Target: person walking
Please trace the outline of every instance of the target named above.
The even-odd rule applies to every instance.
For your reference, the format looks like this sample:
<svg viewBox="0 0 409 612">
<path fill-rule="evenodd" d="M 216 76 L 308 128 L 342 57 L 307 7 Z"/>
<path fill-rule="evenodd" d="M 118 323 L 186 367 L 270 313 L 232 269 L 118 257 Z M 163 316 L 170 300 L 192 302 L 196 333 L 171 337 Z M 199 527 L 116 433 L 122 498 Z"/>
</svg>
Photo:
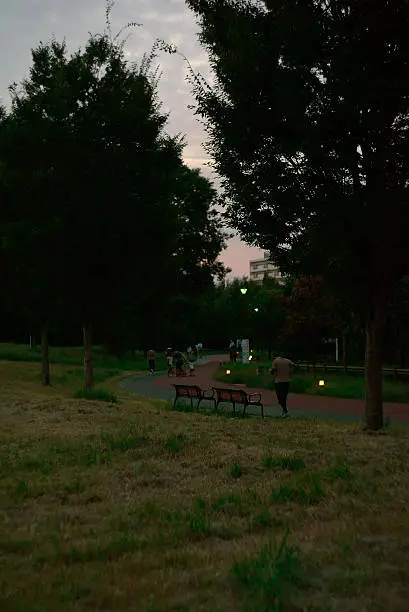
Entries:
<svg viewBox="0 0 409 612">
<path fill-rule="evenodd" d="M 156 358 L 156 354 L 154 350 L 150 348 L 147 352 L 147 356 L 148 366 L 150 372 L 152 375 L 155 371 Z"/>
<path fill-rule="evenodd" d="M 235 342 L 232 339 L 229 345 L 230 361 L 232 362 L 236 362 L 237 355 L 236 346 Z"/>
<path fill-rule="evenodd" d="M 273 356 L 272 366 L 270 371 L 275 377 L 275 390 L 278 402 L 282 409 L 281 416 L 282 418 L 288 417 L 287 398 L 291 381 L 293 369 L 293 364 L 289 359 L 282 357 L 276 353 Z"/>
</svg>

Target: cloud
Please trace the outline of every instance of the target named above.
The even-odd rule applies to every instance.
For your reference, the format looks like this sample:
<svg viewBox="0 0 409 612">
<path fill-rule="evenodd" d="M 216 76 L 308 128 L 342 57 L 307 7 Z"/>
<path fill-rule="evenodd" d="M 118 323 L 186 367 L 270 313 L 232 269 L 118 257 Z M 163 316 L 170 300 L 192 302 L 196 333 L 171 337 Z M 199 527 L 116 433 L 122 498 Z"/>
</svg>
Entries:
<svg viewBox="0 0 409 612">
<path fill-rule="evenodd" d="M 58 40 L 66 39 L 69 51 L 84 45 L 90 32 L 99 33 L 105 31 L 105 0 L 4 0 L 0 0 L 1 6 L 0 33 L 0 100 L 9 103 L 8 85 L 15 81 L 19 82 L 27 75 L 31 60 L 31 49 L 55 36 Z M 124 35 L 131 34 L 125 48 L 130 60 L 136 60 L 151 48 L 157 38 L 173 43 L 189 60 L 193 68 L 211 81 L 210 71 L 207 56 L 197 39 L 198 26 L 192 13 L 187 9 L 184 0 L 118 0 L 112 11 L 111 26 L 114 34 L 129 22 L 143 23 L 143 27 L 130 28 Z M 202 146 L 205 135 L 189 106 L 193 102 L 190 86 L 186 81 L 187 65 L 181 56 L 161 53 L 159 59 L 162 76 L 159 85 L 159 93 L 165 108 L 170 112 L 168 130 L 172 133 L 186 134 L 185 162 L 193 167 L 201 167 L 206 176 L 215 177 L 208 165 L 208 156 Z M 248 272 L 248 261 L 255 253 L 235 238 L 222 257 L 238 276 Z"/>
</svg>

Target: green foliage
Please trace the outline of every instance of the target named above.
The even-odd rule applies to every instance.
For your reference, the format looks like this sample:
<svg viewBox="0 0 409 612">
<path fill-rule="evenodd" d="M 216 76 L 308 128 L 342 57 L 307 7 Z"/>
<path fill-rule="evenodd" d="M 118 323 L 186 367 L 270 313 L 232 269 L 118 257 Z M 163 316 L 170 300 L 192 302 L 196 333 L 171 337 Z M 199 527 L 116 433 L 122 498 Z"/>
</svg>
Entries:
<svg viewBox="0 0 409 612">
<path fill-rule="evenodd" d="M 185 449 L 187 443 L 187 439 L 185 435 L 181 434 L 176 434 L 178 435 L 173 435 L 168 437 L 165 441 L 164 446 L 167 452 L 174 454 L 181 452 Z"/>
<path fill-rule="evenodd" d="M 292 502 L 306 506 L 318 504 L 324 498 L 325 494 L 320 482 L 317 477 L 313 477 L 310 482 L 306 483 L 304 488 L 297 486 L 283 484 L 278 488 L 272 490 L 271 497 L 271 501 L 275 503 L 284 503 Z"/>
<path fill-rule="evenodd" d="M 275 457 L 269 456 L 264 458 L 263 462 L 263 466 L 267 468 L 274 468 L 279 467 L 285 470 L 297 471 L 305 468 L 306 466 L 305 462 L 302 458 L 298 457 Z"/>
<path fill-rule="evenodd" d="M 233 567 L 233 573 L 235 578 L 244 588 L 247 594 L 245 610 L 257 612 L 279 612 L 285 609 L 284 606 L 295 593 L 300 584 L 303 577 L 303 571 L 299 548 L 287 544 L 288 532 L 278 545 L 271 543 L 254 557 L 241 561 L 236 561 Z"/>
<path fill-rule="evenodd" d="M 117 403 L 118 399 L 115 393 L 108 391 L 104 389 L 98 389 L 86 390 L 82 388 L 77 391 L 74 396 L 75 398 L 84 399 L 95 401 L 101 401 L 111 403 Z"/>
<path fill-rule="evenodd" d="M 200 38 L 209 55 L 217 80 L 212 88 L 192 73 L 198 114 L 205 120 L 210 136 L 209 151 L 223 180 L 227 214 L 231 224 L 247 242 L 267 249 L 284 270 L 298 276 L 306 274 L 320 275 L 361 314 L 366 326 L 368 369 L 365 412 L 368 428 L 382 428 L 382 385 L 380 355 L 385 312 L 397 284 L 409 271 L 406 225 L 395 222 L 407 216 L 409 95 L 409 81 L 403 77 L 407 70 L 409 11 L 406 1 L 368 3 L 303 1 L 283 0 L 279 2 L 186 0 L 199 19 L 201 30 Z"/>
<path fill-rule="evenodd" d="M 240 465 L 236 463 L 235 462 L 230 471 L 230 475 L 235 479 L 239 479 L 244 474 Z"/>
<path fill-rule="evenodd" d="M 101 35 L 91 35 L 82 49 L 69 54 L 66 45 L 53 40 L 33 50 L 29 77 L 11 88 L 12 111 L 0 115 L 0 141 L 2 213 L 0 224 L 5 265 L 10 278 L 9 299 L 27 326 L 36 330 L 40 325 L 63 326 L 67 316 L 78 325 L 91 324 L 93 331 L 119 355 L 128 348 L 153 346 L 170 331 L 157 323 L 170 307 L 174 318 L 194 318 L 195 304 L 186 298 L 197 298 L 212 286 L 214 275 L 223 278 L 224 266 L 216 261 L 226 239 L 214 206 L 218 203 L 216 191 L 199 170 L 190 170 L 182 161 L 183 140 L 166 134 L 167 114 L 162 112 L 159 100 L 155 49 L 136 63 L 127 63 L 123 43 L 118 37 L 111 38 L 109 31 Z M 192 329 L 192 322 L 187 332 L 180 334 L 184 343 Z M 187 306 L 180 309 L 180 298 Z"/>
<path fill-rule="evenodd" d="M 291 382 L 290 392 L 300 394 L 306 393 L 319 396 L 340 397 L 363 400 L 365 392 L 365 381 L 362 374 L 345 374 L 344 372 L 318 373 L 314 377 L 313 373 L 299 370 L 294 376 Z M 225 366 L 219 368 L 214 377 L 218 381 L 231 384 L 244 384 L 250 389 L 265 388 L 274 391 L 274 379 L 268 374 L 257 376 L 256 371 L 257 363 L 230 365 L 231 374 L 227 375 Z M 407 403 L 409 396 L 409 382 L 391 380 L 385 379 L 383 386 L 383 401 Z M 325 387 L 319 387 L 317 383 L 321 378 L 325 379 Z M 259 362 L 267 368 L 272 364 L 268 362 Z"/>
</svg>

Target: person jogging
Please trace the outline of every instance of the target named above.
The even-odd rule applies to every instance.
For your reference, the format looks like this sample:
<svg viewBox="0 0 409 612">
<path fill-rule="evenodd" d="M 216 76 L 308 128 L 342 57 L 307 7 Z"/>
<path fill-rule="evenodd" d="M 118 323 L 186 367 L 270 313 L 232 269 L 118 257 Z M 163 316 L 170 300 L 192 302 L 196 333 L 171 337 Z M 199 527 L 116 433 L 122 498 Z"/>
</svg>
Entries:
<svg viewBox="0 0 409 612">
<path fill-rule="evenodd" d="M 290 386 L 293 370 L 293 363 L 288 359 L 276 354 L 273 357 L 272 367 L 271 367 L 270 371 L 275 377 L 275 390 L 278 402 L 282 409 L 281 416 L 282 418 L 288 417 L 287 402 L 287 398 Z"/>
</svg>

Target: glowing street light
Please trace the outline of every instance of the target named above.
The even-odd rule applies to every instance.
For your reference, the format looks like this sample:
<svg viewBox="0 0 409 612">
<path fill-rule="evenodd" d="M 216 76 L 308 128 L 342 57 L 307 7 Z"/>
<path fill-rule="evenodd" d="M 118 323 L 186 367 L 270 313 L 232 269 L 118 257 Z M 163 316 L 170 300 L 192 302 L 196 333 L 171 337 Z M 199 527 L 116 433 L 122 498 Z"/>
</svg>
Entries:
<svg viewBox="0 0 409 612">
<path fill-rule="evenodd" d="M 241 288 L 240 290 L 243 296 L 244 295 L 247 293 L 247 288 L 245 287 Z"/>
<path fill-rule="evenodd" d="M 255 307 L 254 310 L 256 313 L 259 312 L 259 308 L 257 307 Z"/>
</svg>

